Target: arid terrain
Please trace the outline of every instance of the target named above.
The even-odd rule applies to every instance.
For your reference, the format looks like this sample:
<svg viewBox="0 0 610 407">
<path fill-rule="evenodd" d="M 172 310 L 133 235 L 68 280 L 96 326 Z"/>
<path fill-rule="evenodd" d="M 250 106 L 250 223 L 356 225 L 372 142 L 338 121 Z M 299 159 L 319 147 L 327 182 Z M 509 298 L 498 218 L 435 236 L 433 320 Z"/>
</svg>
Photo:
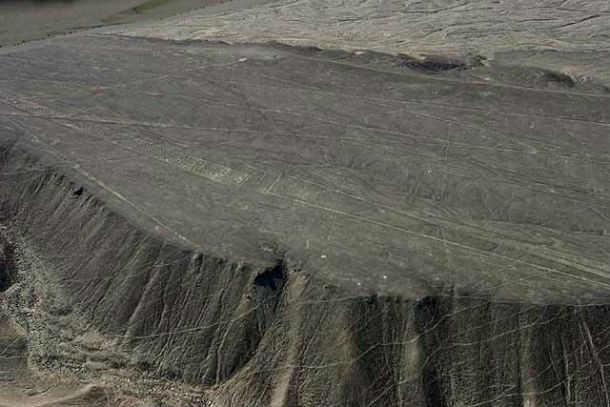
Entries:
<svg viewBox="0 0 610 407">
<path fill-rule="evenodd" d="M 409 2 L 282 0 L 275 2 L 229 2 L 167 18 L 92 29 L 0 49 L 0 406 L 132 406 L 577 407 L 610 407 L 610 189 L 610 94 L 608 90 L 608 10 L 605 2 Z M 110 1 L 102 15 L 118 15 Z"/>
<path fill-rule="evenodd" d="M 8 46 L 49 37 L 98 27 L 155 20 L 189 11 L 189 10 L 222 4 L 229 0 L 73 0 L 1 0 L 0 5 L 0 46 Z"/>
</svg>

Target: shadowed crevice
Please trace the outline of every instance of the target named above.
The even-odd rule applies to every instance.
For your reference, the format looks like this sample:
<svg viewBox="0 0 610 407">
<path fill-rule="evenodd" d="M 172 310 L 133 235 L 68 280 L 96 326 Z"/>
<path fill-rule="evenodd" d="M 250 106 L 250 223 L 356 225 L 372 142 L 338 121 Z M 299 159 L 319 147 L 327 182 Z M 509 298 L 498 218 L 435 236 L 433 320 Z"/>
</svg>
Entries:
<svg viewBox="0 0 610 407">
<path fill-rule="evenodd" d="M 285 276 L 285 272 L 283 264 L 281 262 L 271 268 L 266 269 L 255 277 L 254 284 L 259 287 L 268 288 L 274 291 L 281 287 L 283 284 Z"/>
<path fill-rule="evenodd" d="M 0 293 L 5 291 L 16 282 L 17 270 L 14 247 L 7 241 L 3 238 L 0 238 Z"/>
</svg>

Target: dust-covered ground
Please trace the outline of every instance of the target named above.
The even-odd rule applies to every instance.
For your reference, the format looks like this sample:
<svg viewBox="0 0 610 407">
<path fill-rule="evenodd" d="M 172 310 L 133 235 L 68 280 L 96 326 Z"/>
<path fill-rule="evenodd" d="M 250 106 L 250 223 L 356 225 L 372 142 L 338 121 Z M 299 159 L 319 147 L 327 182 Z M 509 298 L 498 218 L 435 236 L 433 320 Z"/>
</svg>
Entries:
<svg viewBox="0 0 610 407">
<path fill-rule="evenodd" d="M 5 51 L 0 55 L 1 217 L 27 261 L 40 267 L 22 267 L 22 276 L 5 291 L 5 310 L 28 334 L 31 364 L 49 372 L 68 371 L 94 384 L 104 380 L 143 401 L 158 387 L 171 394 L 182 394 L 181 385 L 196 386 L 204 401 L 221 406 L 468 406 L 494 401 L 490 406 L 604 406 L 610 353 L 607 319 L 610 295 L 608 178 L 610 113 L 607 89 L 550 71 L 432 63 L 374 53 L 352 53 L 262 45 L 239 45 L 90 34 L 55 39 Z M 162 384 L 132 386 L 133 377 Z"/>
<path fill-rule="evenodd" d="M 0 4 L 0 46 L 14 45 L 23 42 L 90 28 L 110 25 L 154 20 L 202 7 L 223 3 L 223 0 L 67 0 L 2 0 Z"/>
<path fill-rule="evenodd" d="M 196 11 L 170 20 L 123 30 L 127 34 L 173 39 L 202 39 L 238 42 L 262 42 L 275 41 L 291 45 L 318 46 L 331 49 L 366 50 L 423 57 L 429 54 L 462 60 L 484 60 L 490 64 L 494 63 L 543 68 L 561 72 L 577 78 L 595 78 L 606 84 L 610 83 L 609 69 L 610 31 L 608 2 L 601 0 L 494 1 L 442 0 L 429 1 L 403 0 L 282 0 L 241 10 L 208 13 Z"/>
<path fill-rule="evenodd" d="M 467 77 L 463 69 L 432 75 L 400 59 L 375 61 L 375 55 L 357 56 L 273 47 L 190 44 L 102 35 L 78 36 L 0 55 L 2 96 L 0 110 L 4 136 L 35 145 L 97 179 L 105 195 L 122 197 L 120 207 L 180 243 L 223 258 L 240 258 L 269 268 L 279 258 L 292 258 L 303 270 L 352 289 L 419 298 L 450 286 L 457 292 L 509 301 L 594 303 L 608 296 L 605 231 L 609 230 L 606 191 L 609 117 L 608 94 L 602 89 L 581 88 L 563 77 L 537 72 L 517 71 L 521 84 L 499 82 L 490 71 L 486 79 Z"/>
<path fill-rule="evenodd" d="M 263 5 L 255 1 L 228 3 L 155 23 L 99 29 L 3 49 L 0 58 L 0 406 L 72 405 L 270 407 L 366 406 L 371 407 L 610 407 L 610 269 L 608 263 L 610 248 L 610 171 L 607 2 L 470 2 L 280 1 Z M 117 13 L 108 9 L 111 24 L 131 15 L 132 5 Z"/>
</svg>

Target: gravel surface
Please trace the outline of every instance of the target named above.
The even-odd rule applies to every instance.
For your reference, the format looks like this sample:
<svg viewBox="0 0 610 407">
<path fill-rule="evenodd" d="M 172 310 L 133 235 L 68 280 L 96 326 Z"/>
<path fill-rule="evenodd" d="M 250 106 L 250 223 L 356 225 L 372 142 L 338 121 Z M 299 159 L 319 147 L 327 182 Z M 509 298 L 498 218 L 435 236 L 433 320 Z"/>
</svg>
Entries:
<svg viewBox="0 0 610 407">
<path fill-rule="evenodd" d="M 608 2 L 603 0 L 546 0 L 535 2 L 528 0 L 505 1 L 487 0 L 475 1 L 457 0 L 416 1 L 412 0 L 281 0 L 241 10 L 213 12 L 197 11 L 169 20 L 122 30 L 125 34 L 171 39 L 204 39 L 237 42 L 266 42 L 273 41 L 294 45 L 307 46 L 312 45 L 330 49 L 371 50 L 393 54 L 403 53 L 414 56 L 440 55 L 463 59 L 475 56 L 490 60 L 497 58 L 502 62 L 552 69 L 580 78 L 592 77 L 606 84 L 610 84 L 609 66 L 610 34 Z M 504 56 L 503 53 L 517 51 L 545 51 L 545 57 L 524 59 L 517 55 Z M 565 53 L 569 56 L 547 57 L 548 51 Z"/>
</svg>

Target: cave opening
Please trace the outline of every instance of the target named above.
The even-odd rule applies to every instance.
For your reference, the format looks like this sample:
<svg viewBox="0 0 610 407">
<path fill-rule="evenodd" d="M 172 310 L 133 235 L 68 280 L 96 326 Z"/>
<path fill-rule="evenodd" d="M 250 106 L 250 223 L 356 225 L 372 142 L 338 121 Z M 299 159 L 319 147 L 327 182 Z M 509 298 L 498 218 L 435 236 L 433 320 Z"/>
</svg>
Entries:
<svg viewBox="0 0 610 407">
<path fill-rule="evenodd" d="M 255 277 L 254 284 L 260 287 L 264 287 L 276 290 L 278 286 L 281 286 L 283 282 L 285 276 L 285 272 L 283 262 L 280 262 L 273 267 L 267 269 L 263 272 L 259 274 Z"/>
</svg>

